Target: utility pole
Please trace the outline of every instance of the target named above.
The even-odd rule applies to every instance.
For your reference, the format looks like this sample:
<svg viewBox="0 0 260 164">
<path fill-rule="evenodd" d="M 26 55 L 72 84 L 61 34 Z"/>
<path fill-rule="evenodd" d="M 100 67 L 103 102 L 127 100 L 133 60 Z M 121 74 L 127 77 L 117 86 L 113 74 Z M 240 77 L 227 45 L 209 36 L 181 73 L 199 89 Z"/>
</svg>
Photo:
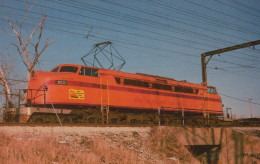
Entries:
<svg viewBox="0 0 260 164">
<path fill-rule="evenodd" d="M 252 98 L 249 98 L 248 101 L 249 101 L 250 109 L 251 118 L 253 118 L 252 113 Z"/>
<path fill-rule="evenodd" d="M 208 63 L 213 56 L 214 55 L 230 51 L 239 49 L 252 46 L 260 44 L 260 40 L 258 40 L 256 41 L 250 42 L 238 45 L 233 46 L 220 49 L 212 51 L 206 52 L 201 54 L 201 58 L 202 72 L 202 79 L 203 85 L 207 86 L 207 74 L 206 67 Z M 206 62 L 206 57 L 209 56 L 210 56 L 208 60 Z"/>
<path fill-rule="evenodd" d="M 226 110 L 226 114 L 227 112 L 226 117 L 227 118 L 229 119 L 230 117 L 232 120 L 232 109 L 231 111 L 232 108 L 227 107 Z"/>
</svg>

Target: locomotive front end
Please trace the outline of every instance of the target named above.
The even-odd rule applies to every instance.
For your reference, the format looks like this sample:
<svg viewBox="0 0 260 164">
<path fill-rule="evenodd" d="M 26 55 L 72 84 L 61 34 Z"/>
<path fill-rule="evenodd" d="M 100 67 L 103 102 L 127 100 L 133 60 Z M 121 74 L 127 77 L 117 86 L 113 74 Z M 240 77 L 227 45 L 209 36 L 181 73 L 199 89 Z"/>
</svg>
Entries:
<svg viewBox="0 0 260 164">
<path fill-rule="evenodd" d="M 69 88 L 69 83 L 73 83 L 74 79 L 75 79 L 75 75 L 78 71 L 78 67 L 69 65 L 67 66 L 59 66 L 55 68 L 50 72 L 40 71 L 33 71 L 28 87 L 27 92 L 26 105 L 29 106 L 50 106 L 54 104 L 58 105 L 60 106 L 68 103 L 70 97 L 74 97 L 76 96 L 72 93 L 68 92 L 70 87 Z"/>
</svg>

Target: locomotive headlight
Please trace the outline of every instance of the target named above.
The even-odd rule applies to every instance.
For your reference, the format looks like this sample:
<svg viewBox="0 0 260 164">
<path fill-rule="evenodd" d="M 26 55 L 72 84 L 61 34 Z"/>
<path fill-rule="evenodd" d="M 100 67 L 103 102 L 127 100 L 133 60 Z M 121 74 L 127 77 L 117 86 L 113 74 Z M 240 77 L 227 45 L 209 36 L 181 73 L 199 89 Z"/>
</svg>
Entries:
<svg viewBox="0 0 260 164">
<path fill-rule="evenodd" d="M 67 85 L 69 83 L 67 81 L 63 80 L 55 80 L 55 84 L 58 85 Z"/>
</svg>

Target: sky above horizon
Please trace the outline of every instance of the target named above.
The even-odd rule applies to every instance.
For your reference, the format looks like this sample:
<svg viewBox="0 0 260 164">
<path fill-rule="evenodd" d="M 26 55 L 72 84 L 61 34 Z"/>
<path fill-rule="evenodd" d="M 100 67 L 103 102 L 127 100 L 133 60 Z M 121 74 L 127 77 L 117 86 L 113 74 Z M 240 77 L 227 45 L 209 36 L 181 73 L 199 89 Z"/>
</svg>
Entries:
<svg viewBox="0 0 260 164">
<path fill-rule="evenodd" d="M 55 43 L 49 46 L 40 58 L 37 70 L 43 70 L 48 71 L 60 64 L 68 63 L 84 65 L 80 58 L 89 52 L 94 44 L 106 41 L 111 41 L 116 49 L 127 62 L 121 71 L 133 73 L 137 72 L 173 78 L 177 80 L 186 80 L 193 83 L 201 83 L 201 53 L 253 41 L 260 39 L 260 0 L 246 0 L 163 0 L 159 1 L 153 0 L 70 0 L 27 0 L 27 6 L 34 4 L 24 23 L 24 34 L 30 33 L 41 20 L 40 8 L 46 16 L 42 40 L 40 47 L 42 47 L 46 39 L 55 40 Z M 248 98 L 252 98 L 253 117 L 260 117 L 260 45 L 251 47 L 215 55 L 207 65 L 208 77 L 208 84 L 216 87 L 222 99 L 225 108 L 232 108 L 232 113 L 240 117 L 250 117 Z M 21 79 L 26 76 L 26 70 L 14 47 L 10 43 L 17 43 L 17 39 L 7 33 L 12 33 L 10 27 L 4 19 L 4 15 L 13 22 L 22 20 L 25 12 L 24 0 L 0 0 L 0 54 L 12 54 L 12 61 L 16 72 L 15 79 Z"/>
</svg>

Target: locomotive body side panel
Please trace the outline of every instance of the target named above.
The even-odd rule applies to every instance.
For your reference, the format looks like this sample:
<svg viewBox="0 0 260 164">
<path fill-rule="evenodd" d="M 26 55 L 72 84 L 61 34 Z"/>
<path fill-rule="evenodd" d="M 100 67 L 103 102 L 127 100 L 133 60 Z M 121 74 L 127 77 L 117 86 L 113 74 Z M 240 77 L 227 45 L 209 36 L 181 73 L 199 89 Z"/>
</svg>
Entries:
<svg viewBox="0 0 260 164">
<path fill-rule="evenodd" d="M 207 87 L 201 85 L 178 81 L 166 78 L 160 78 L 156 76 L 150 76 L 139 74 L 124 73 L 124 72 L 88 67 L 77 65 L 65 64 L 55 68 L 52 72 L 35 71 L 35 75 L 34 75 L 29 84 L 29 89 L 34 89 L 27 92 L 27 102 L 35 105 L 52 104 L 57 105 L 85 107 L 94 106 L 108 105 L 112 108 L 125 109 L 129 109 L 156 110 L 160 107 L 172 107 L 166 110 L 173 111 L 177 111 L 184 110 L 188 112 L 192 112 L 201 113 L 205 112 L 220 115 L 222 114 L 222 105 L 220 96 L 216 92 L 207 92 Z M 45 86 L 46 100 L 44 100 L 43 91 Z M 63 69 L 65 71 L 72 71 L 70 72 L 59 72 Z"/>
</svg>

